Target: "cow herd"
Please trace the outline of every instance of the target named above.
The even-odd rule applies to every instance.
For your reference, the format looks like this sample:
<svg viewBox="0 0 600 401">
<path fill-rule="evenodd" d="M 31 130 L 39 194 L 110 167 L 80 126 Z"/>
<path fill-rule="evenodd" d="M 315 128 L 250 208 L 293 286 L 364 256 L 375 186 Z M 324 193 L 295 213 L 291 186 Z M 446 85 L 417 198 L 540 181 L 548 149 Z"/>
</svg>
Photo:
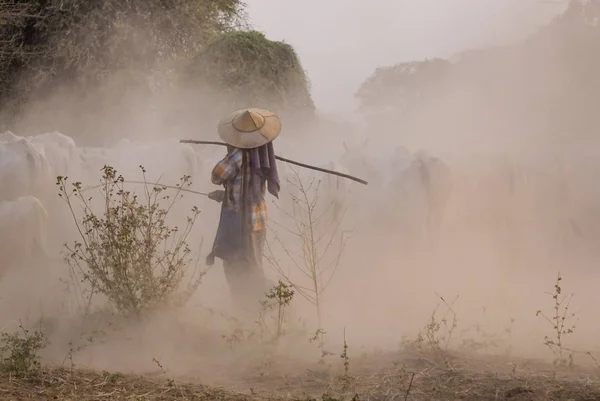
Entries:
<svg viewBox="0 0 600 401">
<path fill-rule="evenodd" d="M 147 168 L 147 180 L 178 181 L 181 176 L 195 174 L 197 160 L 195 152 L 191 147 L 169 141 L 156 144 L 149 144 L 123 140 L 111 148 L 92 148 L 78 147 L 73 139 L 58 132 L 53 132 L 27 137 L 22 137 L 6 131 L 0 137 L 0 232 L 2 251 L 0 274 L 11 268 L 32 262 L 30 256 L 56 257 L 67 239 L 55 234 L 59 232 L 68 237 L 68 211 L 62 204 L 58 195 L 57 176 L 68 177 L 69 182 L 81 182 L 88 185 L 98 184 L 101 177 L 103 165 L 114 166 L 119 173 L 132 180 L 141 180 L 140 164 Z"/>
<path fill-rule="evenodd" d="M 384 156 L 370 150 L 364 145 L 340 149 L 342 156 L 320 166 L 361 177 L 369 181 L 367 186 L 339 177 L 310 170 L 296 170 L 303 182 L 318 181 L 320 208 L 330 208 L 335 218 L 344 215 L 354 230 L 382 236 L 397 249 L 412 249 L 419 244 L 434 248 L 447 239 L 456 239 L 458 233 L 477 238 L 484 236 L 490 241 L 503 246 L 518 261 L 520 253 L 532 247 L 557 249 L 551 245 L 588 247 L 600 236 L 600 193 L 596 190 L 600 168 L 595 168 L 594 155 L 583 156 L 574 152 L 451 152 L 436 156 L 424 151 L 413 152 L 401 146 Z M 103 166 L 110 165 L 129 180 L 141 180 L 140 166 L 144 166 L 147 180 L 173 185 L 184 175 L 191 176 L 194 190 L 205 192 L 212 190 L 209 178 L 210 169 L 222 155 L 223 148 L 207 151 L 173 140 L 147 141 L 122 140 L 110 148 L 79 147 L 71 137 L 55 132 L 25 137 L 6 132 L 0 135 L 0 236 L 1 255 L 0 272 L 29 263 L 32 255 L 56 256 L 69 236 L 69 213 L 57 195 L 56 178 L 61 176 L 90 185 L 98 184 Z M 294 186 L 288 184 L 295 176 L 290 166 L 280 163 L 282 192 L 294 193 Z M 274 220 L 284 217 L 271 207 L 270 214 Z M 291 198 L 284 195 L 279 201 L 283 209 Z M 288 156 L 303 161 L 302 154 Z M 204 198 L 197 201 L 202 210 L 202 202 L 211 202 Z"/>
</svg>

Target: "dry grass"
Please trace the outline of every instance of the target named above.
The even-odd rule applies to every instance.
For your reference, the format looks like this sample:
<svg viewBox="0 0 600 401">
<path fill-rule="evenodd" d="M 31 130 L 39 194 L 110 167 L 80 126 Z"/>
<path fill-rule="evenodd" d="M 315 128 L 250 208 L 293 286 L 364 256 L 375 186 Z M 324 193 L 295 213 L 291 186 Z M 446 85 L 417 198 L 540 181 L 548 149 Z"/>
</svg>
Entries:
<svg viewBox="0 0 600 401">
<path fill-rule="evenodd" d="M 176 384 L 166 379 L 152 379 L 147 377 L 114 373 L 77 370 L 72 375 L 69 369 L 46 369 L 41 376 L 16 379 L 8 374 L 2 374 L 0 381 L 0 399 L 10 400 L 25 399 L 98 400 L 224 400 L 232 401 L 257 399 L 257 398 L 218 389 L 211 389 L 202 385 L 182 384 Z"/>
<path fill-rule="evenodd" d="M 0 399 L 135 400 L 299 400 L 307 401 L 382 400 L 600 400 L 600 368 L 588 360 L 589 368 L 582 364 L 564 365 L 555 363 L 521 359 L 507 353 L 501 356 L 472 352 L 460 352 L 417 341 L 405 341 L 400 352 L 365 352 L 351 346 L 344 346 L 342 354 L 327 356 L 322 364 L 320 358 L 295 360 L 286 353 L 271 354 L 261 347 L 260 354 L 253 356 L 235 347 L 237 357 L 226 361 L 225 354 L 217 353 L 213 362 L 207 359 L 197 360 L 192 364 L 176 357 L 169 362 L 171 370 L 180 372 L 176 376 L 167 372 L 156 359 L 157 369 L 143 374 L 122 373 L 76 369 L 72 363 L 70 369 L 45 367 L 41 369 L 20 369 L 21 376 L 17 377 L 14 370 L 5 369 L 0 375 Z M 17 359 L 28 361 L 32 358 L 28 341 L 18 341 L 9 349 Z M 430 335 L 438 343 L 443 333 L 434 330 Z M 20 339 L 26 340 L 34 334 L 18 332 Z M 200 354 L 209 344 L 205 342 L 196 349 Z M 252 348 L 252 343 L 248 340 L 242 344 Z M 186 366 L 180 370 L 175 361 Z M 206 368 L 213 364 L 210 374 Z"/>
<path fill-rule="evenodd" d="M 434 362 L 435 356 L 409 352 L 366 355 L 352 359 L 354 368 L 349 380 L 340 381 L 341 373 L 317 363 L 309 365 L 280 360 L 268 375 L 248 375 L 222 389 L 208 387 L 190 380 L 186 383 L 171 379 L 158 371 L 157 376 L 125 374 L 56 368 L 46 368 L 38 375 L 19 378 L 7 373 L 0 374 L 0 400 L 36 399 L 87 400 L 284 400 L 457 400 L 600 400 L 600 371 L 584 369 L 558 369 L 550 364 L 529 360 L 508 360 L 502 357 L 471 357 L 467 355 L 449 354 L 453 369 L 446 368 L 445 363 Z"/>
<path fill-rule="evenodd" d="M 79 370 L 72 373 L 67 369 L 45 369 L 41 375 L 18 379 L 8 374 L 0 374 L 0 399 L 125 400 L 291 400 L 357 400 L 446 400 L 450 399 L 473 400 L 600 400 L 599 375 L 583 370 L 557 371 L 540 362 L 526 361 L 518 362 L 523 367 L 515 371 L 502 359 L 484 357 L 475 359 L 455 355 L 451 356 L 455 369 L 448 369 L 422 356 L 407 354 L 385 354 L 376 356 L 363 357 L 354 361 L 358 371 L 352 378 L 350 385 L 346 391 L 342 391 L 344 384 L 339 381 L 339 377 L 317 365 L 312 368 L 294 369 L 302 374 L 291 375 L 283 370 L 279 374 L 253 378 L 249 377 L 238 385 L 241 392 L 207 387 L 199 384 L 182 384 L 166 378 L 152 378 L 147 376 Z"/>
<path fill-rule="evenodd" d="M 515 361 L 514 365 L 505 358 L 479 357 L 475 358 L 464 355 L 448 355 L 454 368 L 449 370 L 443 362 L 439 363 L 422 354 L 409 353 L 393 353 L 355 358 L 352 365 L 356 368 L 349 385 L 338 375 L 332 374 L 315 365 L 313 369 L 305 369 L 305 373 L 296 376 L 284 373 L 253 384 L 253 392 L 275 398 L 282 397 L 289 399 L 319 399 L 338 400 L 457 400 L 596 400 L 600 400 L 600 371 L 576 370 L 557 370 L 551 365 L 535 361 Z"/>
</svg>

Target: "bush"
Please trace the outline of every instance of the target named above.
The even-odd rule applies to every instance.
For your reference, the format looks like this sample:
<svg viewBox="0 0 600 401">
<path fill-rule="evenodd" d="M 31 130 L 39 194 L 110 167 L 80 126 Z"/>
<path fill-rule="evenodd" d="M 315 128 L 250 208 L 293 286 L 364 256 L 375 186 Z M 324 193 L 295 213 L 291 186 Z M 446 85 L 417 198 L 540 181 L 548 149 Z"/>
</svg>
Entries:
<svg viewBox="0 0 600 401">
<path fill-rule="evenodd" d="M 89 285 L 85 293 L 84 311 L 88 313 L 93 294 L 104 294 L 117 311 L 127 316 L 137 317 L 159 306 L 167 304 L 177 305 L 186 302 L 199 285 L 204 272 L 193 271 L 187 287 L 183 286 L 185 270 L 192 261 L 191 250 L 186 241 L 200 211 L 194 206 L 183 230 L 168 226 L 166 221 L 169 213 L 181 197 L 185 187 L 190 185 L 189 176 L 184 176 L 176 187 L 175 196 L 164 195 L 167 186 L 148 184 L 144 178 L 144 189 L 145 199 L 140 199 L 137 194 L 124 190 L 125 179 L 109 166 L 105 166 L 100 188 L 104 212 L 103 216 L 99 216 L 93 211 L 90 197 L 84 195 L 84 190 L 79 182 L 74 183 L 71 191 L 66 190 L 66 177 L 58 177 L 59 194 L 66 202 L 72 214 L 81 237 L 73 246 L 64 245 L 68 251 L 66 258 L 74 278 Z M 83 216 L 80 220 L 75 214 L 73 198 L 77 199 L 83 208 Z"/>
<path fill-rule="evenodd" d="M 181 79 L 186 85 L 195 84 L 207 88 L 225 100 L 216 106 L 220 115 L 236 109 L 250 106 L 267 108 L 282 114 L 293 109 L 295 113 L 306 113 L 313 115 L 315 108 L 310 92 L 309 82 L 298 57 L 292 46 L 286 43 L 267 39 L 262 33 L 254 31 L 234 31 L 220 35 L 206 45 L 192 60 Z"/>
<path fill-rule="evenodd" d="M 2 333 L 0 337 L 0 353 L 1 357 L 0 364 L 0 370 L 19 376 L 39 373 L 41 366 L 38 353 L 47 346 L 48 342 L 41 331 L 36 330 L 31 332 L 19 324 L 20 332 L 12 333 Z"/>
</svg>

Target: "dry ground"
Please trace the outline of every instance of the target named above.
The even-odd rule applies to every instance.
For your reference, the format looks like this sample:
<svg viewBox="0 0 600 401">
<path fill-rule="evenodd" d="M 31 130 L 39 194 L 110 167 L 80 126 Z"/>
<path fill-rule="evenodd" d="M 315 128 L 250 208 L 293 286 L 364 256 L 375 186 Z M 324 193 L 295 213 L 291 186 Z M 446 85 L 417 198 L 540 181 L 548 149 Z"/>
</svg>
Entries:
<svg viewBox="0 0 600 401">
<path fill-rule="evenodd" d="M 518 361 L 497 357 L 472 357 L 448 355 L 445 361 L 436 362 L 434 357 L 407 353 L 399 354 L 388 353 L 352 359 L 349 374 L 346 378 L 336 369 L 321 365 L 293 367 L 286 361 L 285 368 L 275 363 L 266 371 L 249 374 L 220 388 L 211 388 L 184 378 L 173 379 L 161 373 L 156 375 L 139 375 L 78 370 L 46 368 L 38 377 L 18 378 L 5 374 L 0 376 L 0 399 L 7 400 L 39 399 L 44 400 L 223 400 L 231 401 L 256 400 L 407 400 L 600 400 L 600 369 L 559 369 L 545 363 L 533 361 Z"/>
</svg>

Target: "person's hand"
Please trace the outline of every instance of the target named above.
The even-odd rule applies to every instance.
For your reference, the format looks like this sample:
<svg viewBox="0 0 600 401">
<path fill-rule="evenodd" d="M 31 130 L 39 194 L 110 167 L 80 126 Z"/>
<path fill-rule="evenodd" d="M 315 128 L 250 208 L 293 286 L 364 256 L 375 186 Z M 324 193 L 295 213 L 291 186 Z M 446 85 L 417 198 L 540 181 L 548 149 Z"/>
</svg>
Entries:
<svg viewBox="0 0 600 401">
<path fill-rule="evenodd" d="M 217 190 L 213 191 L 208 194 L 208 198 L 215 201 L 220 203 L 221 202 L 223 201 L 225 192 L 222 190 Z"/>
</svg>

